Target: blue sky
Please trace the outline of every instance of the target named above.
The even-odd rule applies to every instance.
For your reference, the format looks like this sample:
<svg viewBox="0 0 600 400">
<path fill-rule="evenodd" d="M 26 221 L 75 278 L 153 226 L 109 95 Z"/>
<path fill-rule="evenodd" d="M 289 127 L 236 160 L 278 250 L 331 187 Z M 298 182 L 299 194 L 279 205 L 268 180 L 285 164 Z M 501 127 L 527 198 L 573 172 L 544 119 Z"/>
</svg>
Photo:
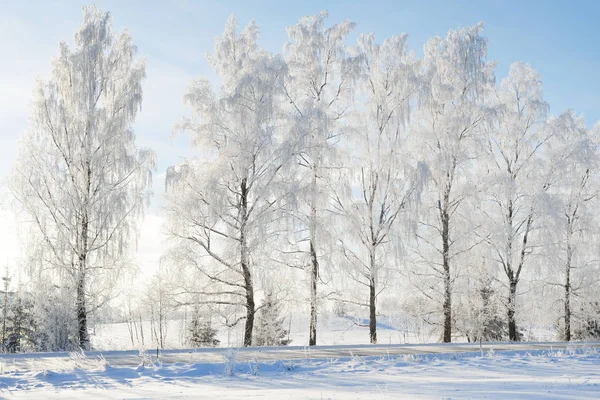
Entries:
<svg viewBox="0 0 600 400">
<path fill-rule="evenodd" d="M 179 81 L 184 78 L 192 79 L 202 74 L 212 76 L 203 55 L 212 50 L 214 37 L 220 34 L 228 15 L 235 13 L 241 26 L 253 18 L 261 28 L 261 44 L 270 51 L 280 51 L 287 38 L 285 27 L 295 23 L 301 16 L 329 9 L 329 22 L 334 23 L 348 18 L 358 23 L 351 42 L 361 33 L 375 32 L 380 40 L 393 34 L 408 32 L 411 47 L 419 54 L 426 39 L 436 35 L 444 35 L 448 29 L 467 26 L 482 20 L 486 22 L 484 33 L 489 39 L 489 58 L 498 61 L 497 80 L 505 76 L 512 61 L 527 61 L 543 74 L 545 96 L 554 115 L 567 108 L 584 113 L 589 126 L 600 119 L 600 51 L 600 30 L 595 19 L 600 13 L 600 2 L 584 1 L 567 3 L 555 1 L 351 1 L 229 1 L 225 2 L 180 0 L 168 1 L 109 1 L 96 1 L 100 8 L 111 11 L 116 29 L 128 28 L 132 33 L 140 55 L 148 59 L 148 76 L 145 102 L 152 111 L 161 111 L 161 116 L 153 115 L 150 122 L 142 115 L 141 128 L 149 128 L 149 144 L 169 137 L 171 125 L 180 117 L 169 112 L 186 110 L 179 105 L 186 86 Z M 59 40 L 70 41 L 81 20 L 81 6 L 89 3 L 78 1 L 42 1 L 8 2 L 1 0 L 0 5 L 0 25 L 8 25 L 0 29 L 0 47 L 9 47 L 0 69 L 0 83 L 12 80 L 10 94 L 19 91 L 17 105 L 24 105 L 30 97 L 33 78 L 47 74 Z M 9 118 L 10 127 L 22 131 L 27 110 L 22 107 L 13 118 L 0 110 L 0 124 Z M 8 103 L 14 107 L 13 100 L 0 91 L 0 106 Z M 0 126 L 0 135 L 17 135 L 21 132 L 8 132 Z M 181 89 L 176 98 L 167 96 L 174 93 L 174 86 Z M 167 91 L 152 88 L 171 85 Z M 138 127 L 140 138 L 145 135 Z"/>
<path fill-rule="evenodd" d="M 585 115 L 589 127 L 600 120 L 600 28 L 597 24 L 600 2 L 594 1 L 471 1 L 464 0 L 406 1 L 229 1 L 225 2 L 181 0 L 161 1 L 96 1 L 99 7 L 112 13 L 114 26 L 118 32 L 126 27 L 132 34 L 141 56 L 147 59 L 147 79 L 145 83 L 144 107 L 135 125 L 139 143 L 156 149 L 160 161 L 155 185 L 159 193 L 162 186 L 161 175 L 166 167 L 191 154 L 185 137 L 171 138 L 172 127 L 187 111 L 181 102 L 189 81 L 202 75 L 212 76 L 204 55 L 212 50 L 214 37 L 221 34 L 228 15 L 235 13 L 241 26 L 253 18 L 261 28 L 260 44 L 272 52 L 280 51 L 287 38 L 285 27 L 292 25 L 302 16 L 329 10 L 329 24 L 351 19 L 358 24 L 351 39 L 352 43 L 360 33 L 375 32 L 380 41 L 391 35 L 408 32 L 410 47 L 420 54 L 427 39 L 435 35 L 443 35 L 450 29 L 472 25 L 482 20 L 486 22 L 484 33 L 489 39 L 489 58 L 498 62 L 497 81 L 507 75 L 509 65 L 515 61 L 526 61 L 543 74 L 545 96 L 554 115 L 569 107 Z M 16 154 L 19 135 L 27 128 L 30 101 L 35 78 L 47 76 L 52 58 L 56 55 L 59 40 L 70 42 L 81 23 L 81 7 L 92 2 L 72 1 L 28 1 L 0 0 L 0 162 L 0 179 L 8 175 Z M 160 228 L 160 213 L 155 206 L 154 220 L 150 219 L 148 230 Z M 156 237 L 147 240 L 147 250 L 159 248 Z M 154 256 L 150 256 L 144 263 L 152 263 Z M 158 195 L 155 204 L 161 204 Z"/>
</svg>

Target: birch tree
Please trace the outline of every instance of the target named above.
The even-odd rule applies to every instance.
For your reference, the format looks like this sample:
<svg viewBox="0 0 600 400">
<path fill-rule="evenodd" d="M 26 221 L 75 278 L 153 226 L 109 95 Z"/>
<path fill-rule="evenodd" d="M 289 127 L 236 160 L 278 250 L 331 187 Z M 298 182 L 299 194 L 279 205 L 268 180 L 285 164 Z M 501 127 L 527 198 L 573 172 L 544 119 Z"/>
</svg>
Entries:
<svg viewBox="0 0 600 400">
<path fill-rule="evenodd" d="M 563 327 L 562 338 L 567 341 L 571 341 L 572 329 L 572 316 L 577 308 L 574 304 L 581 304 L 587 290 L 598 282 L 595 269 L 598 265 L 597 246 L 594 242 L 598 234 L 596 213 L 599 187 L 598 162 L 598 137 L 586 127 L 583 117 L 577 117 L 571 110 L 550 121 L 548 128 L 552 133 L 547 152 L 555 174 L 547 191 L 551 199 L 549 214 L 551 232 L 551 242 L 556 244 L 554 256 L 558 269 L 551 269 L 550 273 L 557 274 L 562 278 L 562 282 L 557 284 L 562 290 L 562 311 Z"/>
<path fill-rule="evenodd" d="M 293 211 L 300 230 L 298 250 L 307 255 L 310 286 L 310 312 L 309 345 L 317 345 L 317 316 L 318 300 L 317 287 L 320 277 L 320 260 L 324 253 L 331 250 L 323 228 L 323 213 L 327 208 L 330 195 L 327 185 L 335 145 L 341 136 L 340 125 L 347 112 L 357 65 L 354 59 L 349 56 L 344 41 L 354 27 L 353 23 L 348 21 L 325 28 L 325 21 L 328 12 L 324 11 L 318 15 L 304 17 L 294 26 L 286 28 L 290 41 L 285 48 L 285 58 L 288 70 L 284 84 L 285 95 L 290 106 L 290 119 L 291 129 L 299 144 L 296 152 L 300 169 L 298 180 L 306 184 L 298 192 L 298 209 Z"/>
<path fill-rule="evenodd" d="M 496 96 L 497 113 L 488 140 L 488 152 L 492 185 L 488 191 L 489 207 L 488 216 L 491 232 L 490 243 L 495 255 L 495 260 L 500 266 L 508 282 L 508 294 L 506 302 L 509 340 L 518 341 L 517 325 L 515 317 L 518 285 L 521 279 L 523 270 L 534 249 L 532 242 L 532 235 L 535 228 L 536 217 L 539 217 L 540 197 L 548 187 L 549 170 L 541 155 L 550 134 L 544 126 L 548 106 L 542 96 L 542 83 L 540 75 L 527 64 L 515 63 L 510 67 L 509 76 L 503 80 Z"/>
<path fill-rule="evenodd" d="M 208 58 L 223 84 L 217 93 L 205 78 L 194 82 L 184 100 L 192 107 L 193 116 L 184 120 L 180 128 L 192 135 L 192 145 L 202 150 L 204 158 L 189 161 L 169 169 L 166 176 L 169 198 L 167 231 L 174 242 L 175 262 L 185 267 L 191 267 L 203 277 L 205 286 L 192 288 L 193 293 L 202 296 L 204 303 L 242 308 L 246 312 L 237 320 L 245 320 L 243 344 L 251 346 L 256 308 L 256 269 L 265 266 L 276 211 L 285 195 L 280 184 L 280 176 L 289 157 L 279 134 L 278 117 L 279 91 L 282 87 L 281 80 L 285 70 L 282 60 L 266 52 L 257 46 L 258 28 L 252 21 L 240 34 L 236 34 L 236 19 L 230 16 L 222 36 L 216 39 L 214 52 Z"/>
<path fill-rule="evenodd" d="M 476 240 L 468 233 L 472 228 L 461 230 L 471 219 L 465 216 L 464 210 L 465 200 L 474 191 L 475 185 L 469 185 L 468 175 L 473 176 L 473 160 L 479 153 L 478 147 L 481 140 L 482 127 L 488 113 L 484 99 L 487 93 L 493 88 L 495 63 L 487 61 L 487 39 L 481 36 L 483 22 L 474 26 L 458 30 L 450 30 L 445 38 L 434 37 L 425 44 L 423 65 L 424 93 L 415 128 L 419 134 L 417 143 L 429 170 L 428 206 L 421 221 L 418 235 L 419 257 L 424 260 L 429 272 L 420 273 L 417 278 L 429 281 L 422 290 L 424 296 L 436 301 L 442 298 L 443 326 L 443 342 L 450 342 L 452 337 L 452 306 L 453 284 L 456 274 L 455 265 L 459 257 L 468 251 Z M 442 291 L 436 288 L 441 280 Z"/>
<path fill-rule="evenodd" d="M 59 47 L 59 56 L 54 60 L 51 78 L 38 84 L 33 105 L 31 130 L 22 138 L 22 149 L 14 173 L 13 190 L 46 248 L 44 266 L 60 270 L 61 284 L 74 292 L 79 344 L 84 349 L 89 349 L 88 316 L 90 309 L 101 301 L 95 295 L 100 292 L 106 297 L 110 291 L 101 291 L 107 282 L 111 282 L 126 263 L 137 229 L 137 222 L 149 197 L 154 163 L 154 152 L 136 147 L 133 124 L 142 102 L 142 80 L 145 75 L 144 64 L 136 58 L 136 48 L 129 33 L 113 34 L 110 14 L 93 7 L 84 7 L 83 25 L 76 35 L 73 50 L 63 41 Z"/>
<path fill-rule="evenodd" d="M 343 168 L 345 177 L 341 189 L 336 191 L 333 207 L 344 221 L 341 242 L 346 262 L 350 265 L 349 276 L 362 287 L 368 288 L 367 301 L 357 302 L 362 306 L 366 305 L 369 310 L 369 334 L 371 343 L 377 343 L 377 297 L 385 287 L 394 258 L 398 253 L 398 239 L 393 230 L 406 207 L 418 197 L 421 181 L 417 163 L 408 150 L 406 141 L 407 127 L 411 105 L 420 89 L 418 76 L 419 60 L 407 51 L 407 35 L 395 36 L 385 40 L 382 45 L 376 43 L 374 34 L 360 36 L 358 46 L 361 59 L 362 76 L 358 83 L 361 95 L 355 108 L 352 131 L 347 141 L 348 165 Z M 358 301 L 345 299 L 354 303 Z"/>
</svg>

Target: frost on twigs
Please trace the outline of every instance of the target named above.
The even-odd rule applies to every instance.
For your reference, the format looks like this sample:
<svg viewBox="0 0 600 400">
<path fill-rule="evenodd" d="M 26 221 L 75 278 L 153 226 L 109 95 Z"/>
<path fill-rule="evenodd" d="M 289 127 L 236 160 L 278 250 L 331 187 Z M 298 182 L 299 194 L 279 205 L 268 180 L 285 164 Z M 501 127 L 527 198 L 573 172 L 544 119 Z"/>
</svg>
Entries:
<svg viewBox="0 0 600 400">
<path fill-rule="evenodd" d="M 228 376 L 232 376 L 235 374 L 235 370 L 237 363 L 238 349 L 234 348 L 227 348 L 222 353 L 224 364 L 224 375 Z"/>
</svg>

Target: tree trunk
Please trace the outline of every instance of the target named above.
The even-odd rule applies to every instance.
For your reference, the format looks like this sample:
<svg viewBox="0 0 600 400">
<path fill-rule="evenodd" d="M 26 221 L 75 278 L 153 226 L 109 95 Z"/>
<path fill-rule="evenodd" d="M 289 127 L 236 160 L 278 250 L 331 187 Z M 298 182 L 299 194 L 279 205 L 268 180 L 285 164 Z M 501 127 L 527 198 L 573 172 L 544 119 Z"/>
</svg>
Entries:
<svg viewBox="0 0 600 400">
<path fill-rule="evenodd" d="M 165 331 L 164 322 L 164 312 L 163 297 L 162 288 L 159 288 L 159 293 L 158 316 L 158 322 L 159 336 L 160 334 L 159 340 L 159 344 L 161 349 L 165 348 L 164 347 L 164 340 L 165 336 L 164 329 Z"/>
<path fill-rule="evenodd" d="M 310 316 L 309 339 L 309 346 L 315 346 L 317 338 L 317 283 L 319 272 L 319 268 L 317 256 L 314 244 L 313 243 L 313 239 L 312 236 L 310 242 L 311 264 L 311 282 L 310 305 Z"/>
<path fill-rule="evenodd" d="M 7 337 L 6 334 L 6 326 L 8 310 L 8 282 L 9 284 L 8 271 L 6 276 L 3 278 L 4 282 L 4 286 L 3 307 L 3 317 L 2 340 L 2 347 L 5 352 L 6 350 Z"/>
<path fill-rule="evenodd" d="M 240 257 L 242 273 L 244 278 L 244 283 L 246 302 L 246 318 L 244 332 L 244 346 L 247 347 L 252 345 L 253 330 L 255 313 L 255 305 L 254 296 L 252 275 L 249 263 L 250 262 L 249 253 L 246 235 L 246 226 L 248 218 L 248 191 L 246 178 L 243 178 L 241 185 L 241 211 L 240 242 Z"/>
<path fill-rule="evenodd" d="M 142 346 L 143 348 L 145 345 L 144 334 L 143 327 L 143 323 L 141 313 L 139 315 L 139 320 L 140 334 Z"/>
<path fill-rule="evenodd" d="M 244 332 L 244 346 L 247 347 L 252 345 L 253 330 L 255 313 L 255 306 L 253 289 L 251 280 L 249 274 L 245 274 L 246 286 L 246 312 L 247 310 Z"/>
<path fill-rule="evenodd" d="M 515 317 L 516 299 L 517 280 L 511 279 L 509 285 L 508 311 L 508 323 L 509 337 L 509 341 L 518 341 L 519 339 L 517 335 L 517 329 Z"/>
<path fill-rule="evenodd" d="M 449 194 L 447 190 L 444 196 L 444 203 L 440 208 L 442 231 L 442 247 L 444 292 L 443 305 L 443 314 L 444 318 L 443 327 L 443 343 L 449 343 L 452 339 L 452 323 L 451 286 L 450 261 L 450 257 L 449 253 L 450 249 L 450 234 L 449 230 L 450 220 L 450 216 L 447 210 L 449 199 Z"/>
<path fill-rule="evenodd" d="M 370 338 L 370 344 L 377 344 L 377 338 L 376 315 L 376 292 L 375 281 L 374 277 L 371 277 L 369 287 L 370 291 L 369 300 L 369 304 L 370 318 L 369 322 Z"/>
<path fill-rule="evenodd" d="M 451 337 L 452 333 L 452 317 L 451 294 L 451 287 L 450 273 L 449 266 L 445 265 L 444 268 L 444 301 L 443 305 L 444 323 L 443 342 L 450 343 L 452 339 Z"/>
<path fill-rule="evenodd" d="M 77 283 L 76 304 L 76 308 L 78 325 L 79 345 L 83 350 L 89 350 L 90 344 L 87 323 L 87 315 L 85 295 L 85 279 L 83 274 L 81 273 Z M 86 263 L 85 262 L 85 257 L 84 256 L 82 262 Z"/>
<path fill-rule="evenodd" d="M 316 237 L 317 210 L 316 206 L 317 180 L 317 166 L 313 166 L 312 187 L 312 197 L 310 224 L 310 254 L 311 262 L 310 283 L 311 287 L 310 298 L 310 315 L 309 338 L 309 346 L 315 346 L 317 342 L 317 284 L 319 276 L 319 266 L 315 243 Z"/>
<path fill-rule="evenodd" d="M 377 270 L 376 261 L 376 242 L 374 239 L 372 244 L 369 250 L 369 267 L 370 271 L 369 280 L 369 328 L 370 344 L 376 344 L 377 342 L 376 303 L 376 274 Z M 373 232 L 373 229 L 370 231 Z"/>
<path fill-rule="evenodd" d="M 570 278 L 571 262 L 571 258 L 572 250 L 569 242 L 567 245 L 567 261 L 565 271 L 565 283 L 564 288 L 565 292 L 564 305 L 564 317 L 565 321 L 564 332 L 564 341 L 571 341 L 571 311 L 570 307 L 571 287 Z"/>
<path fill-rule="evenodd" d="M 78 272 L 76 286 L 76 301 L 79 341 L 80 348 L 84 350 L 89 350 L 90 344 L 87 323 L 86 295 L 85 280 L 87 268 L 89 219 L 88 212 L 88 205 L 91 189 L 92 170 L 89 161 L 86 164 L 86 183 L 85 192 L 86 200 L 83 206 L 82 212 L 81 229 L 79 233 L 80 243 L 78 265 Z"/>
</svg>

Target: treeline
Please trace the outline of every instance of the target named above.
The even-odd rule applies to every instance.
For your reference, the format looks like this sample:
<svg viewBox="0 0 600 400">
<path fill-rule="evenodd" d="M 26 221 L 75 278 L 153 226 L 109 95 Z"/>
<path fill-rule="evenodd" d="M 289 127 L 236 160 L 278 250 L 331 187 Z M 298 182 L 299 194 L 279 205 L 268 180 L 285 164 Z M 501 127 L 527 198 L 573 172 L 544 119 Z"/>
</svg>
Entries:
<svg viewBox="0 0 600 400">
<path fill-rule="evenodd" d="M 200 156 L 169 168 L 166 174 L 165 232 L 170 240 L 158 273 L 146 290 L 152 320 L 161 322 L 163 304 L 200 310 L 230 326 L 244 324 L 243 345 L 282 343 L 282 322 L 275 329 L 278 340 L 265 339 L 263 322 L 256 328 L 255 316 L 262 311 L 276 321 L 281 303 L 310 315 L 308 345 L 317 345 L 318 315 L 330 305 L 368 317 L 370 343 L 377 343 L 377 317 L 383 313 L 407 315 L 426 324 L 439 340 L 521 340 L 523 324 L 551 326 L 564 341 L 597 333 L 598 310 L 598 149 L 600 128 L 589 129 L 582 118 L 571 110 L 550 118 L 540 74 L 526 63 L 513 63 L 506 78 L 497 85 L 495 63 L 487 59 L 488 40 L 482 36 L 483 23 L 428 40 L 421 58 L 409 49 L 406 33 L 377 42 L 374 34 L 361 35 L 355 45 L 347 42 L 355 24 L 348 21 L 326 27 L 327 13 L 303 18 L 287 30 L 289 39 L 279 55 L 258 46 L 258 25 L 251 23 L 238 33 L 236 19 L 230 18 L 207 59 L 221 81 L 215 86 L 205 78 L 193 82 L 183 99 L 192 112 L 178 123 L 176 130 L 189 135 Z M 32 130 L 26 135 L 11 185 L 31 228 L 26 266 L 33 292 L 60 293 L 71 317 L 68 336 L 89 349 L 88 316 L 110 301 L 129 264 L 138 222 L 149 200 L 155 156 L 151 150 L 136 148 L 133 125 L 142 100 L 143 65 L 137 58 L 130 34 L 113 35 L 109 14 L 87 7 L 73 52 L 63 43 L 50 80 L 39 85 L 33 107 Z M 213 341 L 210 324 L 191 336 Z M 127 304 L 130 324 L 138 319 Z"/>
</svg>

